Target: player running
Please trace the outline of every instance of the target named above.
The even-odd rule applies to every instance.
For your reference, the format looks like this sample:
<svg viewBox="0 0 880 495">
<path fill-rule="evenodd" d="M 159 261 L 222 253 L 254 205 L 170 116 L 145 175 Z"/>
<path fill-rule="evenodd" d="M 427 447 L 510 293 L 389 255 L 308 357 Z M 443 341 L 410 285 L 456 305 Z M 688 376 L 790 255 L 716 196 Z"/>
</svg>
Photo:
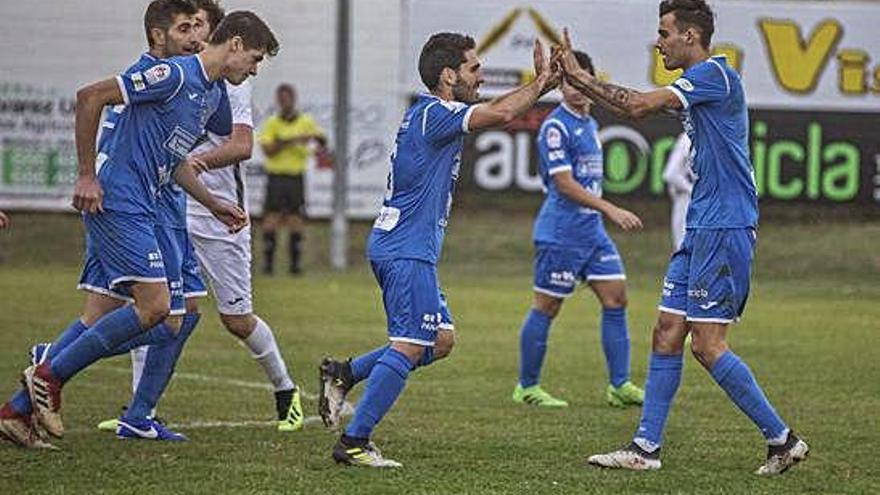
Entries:
<svg viewBox="0 0 880 495">
<path fill-rule="evenodd" d="M 684 128 L 693 143 L 695 183 L 687 217 L 687 231 L 681 247 L 672 256 L 664 281 L 658 319 L 653 331 L 653 344 L 641 421 L 632 443 L 619 450 L 589 457 L 589 463 L 604 467 L 638 470 L 659 469 L 663 428 L 682 374 L 682 350 L 687 333 L 692 335 L 691 351 L 716 382 L 761 431 L 769 446 L 766 461 L 756 472 L 760 475 L 780 474 L 808 455 L 809 447 L 793 433 L 770 404 L 747 365 L 731 351 L 726 341 L 727 327 L 742 315 L 748 295 L 758 216 L 756 188 L 748 148 L 748 115 L 741 78 L 725 59 L 708 55 L 714 27 L 714 14 L 704 0 L 665 0 L 660 4 L 657 46 L 668 70 L 683 69 L 685 73 L 669 87 L 643 93 L 600 81 L 578 66 L 566 31 L 562 62 L 566 80 L 592 100 L 628 118 L 636 119 L 662 111 L 680 112 Z"/>
<path fill-rule="evenodd" d="M 196 178 L 191 163 L 180 166 L 222 101 L 222 78 L 239 84 L 255 72 L 263 57 L 277 53 L 277 42 L 268 27 L 250 11 L 230 14 L 214 35 L 208 47 L 200 55 L 161 60 L 142 71 L 125 74 L 89 85 L 78 92 L 76 133 L 80 175 L 75 188 L 74 206 L 83 211 L 87 232 L 87 267 L 105 271 L 109 289 L 131 297 L 134 303 L 109 312 L 72 342 L 62 348 L 39 366 L 30 366 L 24 374 L 27 393 L 19 392 L 0 410 L 0 427 L 5 435 L 23 446 L 37 446 L 30 412 L 49 435 L 59 437 L 64 433 L 61 418 L 61 387 L 73 376 L 96 360 L 145 344 L 168 344 L 176 341 L 181 326 L 168 316 L 172 299 L 156 232 L 156 195 L 172 178 L 232 228 L 241 228 L 248 220 L 239 207 L 214 199 Z M 95 139 L 103 106 L 124 103 L 129 106 L 117 124 L 110 150 L 96 175 Z M 152 423 L 143 435 L 159 435 L 158 426 Z"/>
<path fill-rule="evenodd" d="M 183 286 L 187 315 L 199 314 L 197 298 L 207 294 L 198 272 L 200 264 L 210 279 L 221 320 L 228 331 L 240 339 L 262 367 L 275 388 L 275 404 L 279 431 L 296 431 L 302 428 L 304 420 L 299 390 L 290 376 L 271 329 L 263 320 L 253 314 L 250 269 L 250 226 L 233 233 L 221 223 L 215 221 L 210 212 L 195 200 L 179 196 L 160 205 L 168 208 L 167 223 L 180 242 L 184 257 Z M 219 169 L 200 174 L 199 179 L 214 196 L 235 204 L 244 210 L 246 205 L 240 162 L 250 158 L 253 142 L 250 81 L 238 85 L 224 84 L 231 109 L 231 133 L 219 134 L 211 128 L 190 155 L 190 159 L 200 170 Z M 193 31 L 198 42 L 205 43 L 226 14 L 214 0 L 196 0 L 197 11 L 194 17 Z M 132 350 L 132 387 L 136 398 L 148 358 L 147 347 Z M 109 419 L 98 424 L 100 430 L 125 432 L 125 428 L 119 430 L 119 419 Z M 171 190 L 181 196 L 181 190 Z"/>
<path fill-rule="evenodd" d="M 630 345 L 626 316 L 626 277 L 620 255 L 616 246 L 605 230 L 602 219 L 603 213 L 624 230 L 641 229 L 641 221 L 636 215 L 602 198 L 603 158 L 596 122 L 590 115 L 591 101 L 565 81 L 561 85 L 563 101 L 544 121 L 539 129 L 538 142 L 539 167 L 546 195 L 534 225 L 533 239 L 536 250 L 534 268 L 534 304 L 527 316 L 520 333 L 520 375 L 512 399 L 518 403 L 554 408 L 567 407 L 568 403 L 549 394 L 538 383 L 546 351 L 550 327 L 565 299 L 571 296 L 580 281 L 589 284 L 602 306 L 601 336 L 610 382 L 606 389 L 606 401 L 615 408 L 641 404 L 645 393 L 630 381 Z M 592 61 L 585 52 L 574 51 L 579 68 L 594 74 Z"/>
<path fill-rule="evenodd" d="M 455 183 L 458 177 L 464 135 L 471 131 L 505 125 L 530 108 L 538 98 L 558 84 L 559 73 L 551 70 L 540 42 L 536 41 L 534 53 L 536 76 L 533 81 L 485 104 L 476 104 L 483 77 L 473 38 L 455 33 L 437 33 L 423 46 L 419 60 L 419 74 L 430 92 L 421 95 L 405 114 L 397 135 L 383 206 L 369 236 L 367 252 L 375 276 L 382 290 L 390 343 L 347 362 L 325 359 L 320 368 L 321 387 L 319 411 L 327 426 L 336 426 L 345 395 L 355 383 L 366 379 L 367 385 L 353 417 L 333 450 L 332 456 L 338 463 L 369 467 L 400 467 L 400 463 L 384 457 L 371 441 L 372 432 L 401 393 L 411 370 L 431 363 L 448 355 L 454 343 L 451 318 L 440 290 L 436 267 L 450 214 Z"/>
</svg>

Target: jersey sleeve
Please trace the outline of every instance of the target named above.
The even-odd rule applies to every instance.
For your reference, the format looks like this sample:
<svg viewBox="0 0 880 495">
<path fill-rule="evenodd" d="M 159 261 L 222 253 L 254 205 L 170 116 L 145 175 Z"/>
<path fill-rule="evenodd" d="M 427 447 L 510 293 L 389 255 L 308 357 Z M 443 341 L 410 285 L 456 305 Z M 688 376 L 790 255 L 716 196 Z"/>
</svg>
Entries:
<svg viewBox="0 0 880 495">
<path fill-rule="evenodd" d="M 677 95 L 684 108 L 720 100 L 726 97 L 730 92 L 730 82 L 726 73 L 720 64 L 711 59 L 698 65 L 687 71 L 667 88 Z"/>
<path fill-rule="evenodd" d="M 569 139 L 568 132 L 565 126 L 560 122 L 554 119 L 544 123 L 540 130 L 538 138 L 538 153 L 542 169 L 546 171 L 551 176 L 557 173 L 572 169 L 572 165 L 567 151 Z"/>
<path fill-rule="evenodd" d="M 454 138 L 459 137 L 469 132 L 468 122 L 474 107 L 458 102 L 450 102 L 437 100 L 424 108 L 421 120 L 422 133 L 429 142 L 436 145 L 442 145 Z"/>
<path fill-rule="evenodd" d="M 252 90 L 249 81 L 246 81 L 237 86 L 227 84 L 227 90 L 232 116 L 232 125 L 246 125 L 253 128 L 252 99 Z"/>
<path fill-rule="evenodd" d="M 231 107 L 231 102 L 224 90 L 224 94 L 220 101 L 218 107 L 209 118 L 206 124 L 205 129 L 217 135 L 223 136 L 227 136 L 232 133 L 233 117 Z"/>
<path fill-rule="evenodd" d="M 167 61 L 155 61 L 157 62 L 139 70 L 132 70 L 120 75 L 116 79 L 126 105 L 133 105 L 170 100 L 180 89 L 183 85 L 184 79 L 183 69 L 178 64 Z"/>
</svg>

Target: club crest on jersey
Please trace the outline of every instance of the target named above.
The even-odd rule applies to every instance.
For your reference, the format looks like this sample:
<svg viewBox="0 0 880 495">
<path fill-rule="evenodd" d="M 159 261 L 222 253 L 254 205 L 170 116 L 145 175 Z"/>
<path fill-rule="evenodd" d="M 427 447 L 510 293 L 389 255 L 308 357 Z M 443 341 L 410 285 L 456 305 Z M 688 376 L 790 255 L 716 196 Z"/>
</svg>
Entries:
<svg viewBox="0 0 880 495">
<path fill-rule="evenodd" d="M 553 127 L 549 127 L 546 134 L 546 138 L 547 146 L 551 148 L 559 148 L 561 145 L 561 134 L 559 130 Z"/>
<path fill-rule="evenodd" d="M 693 84 L 688 80 L 684 78 L 679 78 L 674 84 L 683 90 L 688 91 L 686 92 L 691 92 L 695 89 L 694 88 Z"/>
<path fill-rule="evenodd" d="M 170 66 L 164 63 L 152 67 L 142 72 L 148 86 L 149 85 L 154 85 L 166 79 L 170 76 L 171 70 Z"/>
</svg>

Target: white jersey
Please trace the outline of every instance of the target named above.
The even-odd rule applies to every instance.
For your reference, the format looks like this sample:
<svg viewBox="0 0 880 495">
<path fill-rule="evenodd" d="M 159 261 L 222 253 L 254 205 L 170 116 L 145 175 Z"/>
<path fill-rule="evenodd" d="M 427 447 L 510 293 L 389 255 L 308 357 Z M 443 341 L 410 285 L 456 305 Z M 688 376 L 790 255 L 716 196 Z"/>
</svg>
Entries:
<svg viewBox="0 0 880 495">
<path fill-rule="evenodd" d="M 686 133 L 682 133 L 677 140 L 669 156 L 663 175 L 663 180 L 677 193 L 689 195 L 694 186 L 695 178 L 692 169 L 693 159 L 691 141 Z"/>
<path fill-rule="evenodd" d="M 201 173 L 199 178 L 208 190 L 217 198 L 237 204 L 244 209 L 247 204 L 245 195 L 244 174 L 240 163 Z M 253 127 L 252 106 L 251 98 L 252 90 L 249 80 L 237 86 L 227 83 L 226 87 L 232 114 L 232 123 Z M 213 150 L 228 141 L 230 137 L 207 132 L 207 139 L 195 148 L 191 153 L 198 154 Z M 191 197 L 188 197 L 187 208 L 187 216 L 212 216 L 206 208 Z"/>
</svg>

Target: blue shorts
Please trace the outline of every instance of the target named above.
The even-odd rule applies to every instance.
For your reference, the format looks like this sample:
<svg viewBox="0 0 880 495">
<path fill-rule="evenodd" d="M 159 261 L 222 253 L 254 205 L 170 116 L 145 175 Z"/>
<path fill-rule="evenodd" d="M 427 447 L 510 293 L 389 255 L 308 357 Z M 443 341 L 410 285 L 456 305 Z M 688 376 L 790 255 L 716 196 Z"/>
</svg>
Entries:
<svg viewBox="0 0 880 495">
<path fill-rule="evenodd" d="M 410 343 L 432 347 L 436 339 L 438 330 L 452 330 L 453 322 L 444 298 L 440 290 L 435 265 L 428 262 L 412 259 L 370 261 L 372 269 L 382 291 L 383 303 L 387 319 L 389 340 Z"/>
<path fill-rule="evenodd" d="M 534 264 L 534 291 L 560 298 L 565 298 L 571 296 L 579 282 L 585 281 L 620 280 L 626 279 L 623 263 L 615 244 L 606 233 L 602 232 L 592 245 L 583 247 L 572 247 L 549 244 L 537 243 Z"/>
<path fill-rule="evenodd" d="M 200 267 L 196 258 L 193 245 L 186 229 L 174 229 L 178 244 L 180 246 L 183 257 L 182 262 L 182 273 L 183 295 L 185 299 L 207 296 L 207 288 L 202 277 Z"/>
<path fill-rule="evenodd" d="M 132 300 L 126 285 L 135 282 L 167 282 L 166 258 L 163 254 L 156 236 L 153 219 L 148 216 L 109 211 L 96 214 L 84 214 L 83 218 L 86 230 L 86 249 L 84 266 L 78 288 L 83 289 L 128 301 Z"/>
<path fill-rule="evenodd" d="M 737 229 L 691 229 L 687 230 L 680 249 L 673 254 L 665 277 L 659 311 L 685 316 L 688 322 L 730 323 L 736 321 L 743 314 L 749 293 L 751 268 L 756 240 L 756 231 L 751 228 Z"/>
</svg>

